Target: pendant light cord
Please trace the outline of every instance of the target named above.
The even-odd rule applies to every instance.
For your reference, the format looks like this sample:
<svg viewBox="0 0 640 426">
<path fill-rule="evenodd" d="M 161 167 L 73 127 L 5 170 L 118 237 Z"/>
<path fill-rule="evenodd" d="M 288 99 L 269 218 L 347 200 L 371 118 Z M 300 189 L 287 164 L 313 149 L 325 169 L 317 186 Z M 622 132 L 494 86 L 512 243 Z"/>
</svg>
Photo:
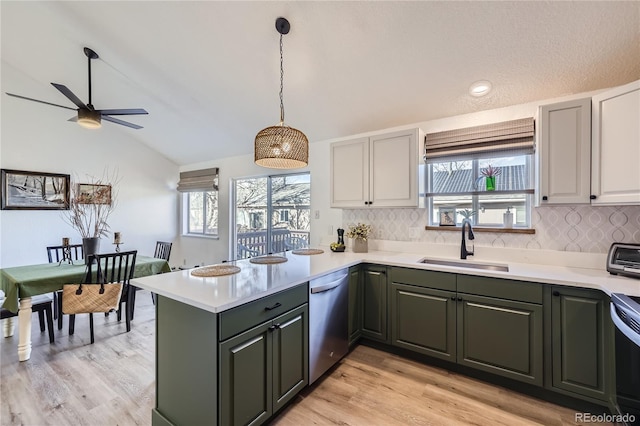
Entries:
<svg viewBox="0 0 640 426">
<path fill-rule="evenodd" d="M 281 114 L 280 117 L 280 121 L 283 125 L 284 123 L 284 117 L 283 94 L 283 73 L 284 75 L 283 68 L 283 36 L 284 35 L 280 34 L 280 95 L 279 93 L 280 101 L 280 110 Z"/>
</svg>

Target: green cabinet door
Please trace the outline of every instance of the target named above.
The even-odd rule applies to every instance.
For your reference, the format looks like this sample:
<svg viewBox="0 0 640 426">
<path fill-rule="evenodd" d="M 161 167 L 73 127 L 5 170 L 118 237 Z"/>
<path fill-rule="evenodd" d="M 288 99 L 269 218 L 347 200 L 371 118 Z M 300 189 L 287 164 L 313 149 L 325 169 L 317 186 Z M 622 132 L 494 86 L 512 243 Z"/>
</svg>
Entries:
<svg viewBox="0 0 640 426">
<path fill-rule="evenodd" d="M 273 345 L 273 405 L 272 410 L 274 414 L 278 410 L 308 384 L 308 304 L 303 305 L 271 321 L 274 328 L 272 333 Z"/>
<path fill-rule="evenodd" d="M 456 292 L 432 289 L 392 282 L 390 286 L 391 290 L 390 322 L 392 345 L 402 347 L 420 353 L 455 362 L 456 358 Z"/>
<path fill-rule="evenodd" d="M 362 329 L 362 296 L 360 274 L 360 267 L 353 267 L 349 269 L 349 280 L 348 282 L 349 290 L 349 343 L 351 347 L 360 337 Z"/>
<path fill-rule="evenodd" d="M 459 364 L 486 371 L 517 380 L 541 386 L 543 382 L 543 312 L 542 305 L 481 296 L 458 293 L 457 322 L 457 360 Z"/>
<path fill-rule="evenodd" d="M 552 385 L 554 387 L 601 400 L 607 400 L 609 394 L 608 373 L 609 363 L 605 350 L 609 337 L 607 329 L 607 298 L 602 292 L 598 291 L 565 287 L 552 287 L 551 306 Z"/>
<path fill-rule="evenodd" d="M 220 425 L 237 425 L 260 424 L 272 415 L 272 340 L 271 336 L 273 332 L 271 320 L 247 331 L 220 344 Z"/>
<path fill-rule="evenodd" d="M 365 265 L 362 270 L 363 315 L 362 332 L 362 336 L 370 339 L 387 342 L 387 289 L 386 268 L 372 265 Z"/>
</svg>

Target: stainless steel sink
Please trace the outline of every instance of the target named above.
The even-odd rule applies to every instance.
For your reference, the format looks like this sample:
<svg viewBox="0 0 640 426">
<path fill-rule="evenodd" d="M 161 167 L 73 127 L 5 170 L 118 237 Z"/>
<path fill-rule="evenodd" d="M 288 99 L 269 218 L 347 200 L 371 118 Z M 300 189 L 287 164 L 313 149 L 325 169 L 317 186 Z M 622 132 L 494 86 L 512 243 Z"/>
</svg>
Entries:
<svg viewBox="0 0 640 426">
<path fill-rule="evenodd" d="M 466 261 L 448 260 L 438 259 L 424 258 L 420 260 L 419 259 L 418 263 L 438 265 L 447 266 L 478 269 L 505 272 L 509 272 L 509 268 L 508 265 L 502 264 L 478 263 L 473 263 Z"/>
</svg>

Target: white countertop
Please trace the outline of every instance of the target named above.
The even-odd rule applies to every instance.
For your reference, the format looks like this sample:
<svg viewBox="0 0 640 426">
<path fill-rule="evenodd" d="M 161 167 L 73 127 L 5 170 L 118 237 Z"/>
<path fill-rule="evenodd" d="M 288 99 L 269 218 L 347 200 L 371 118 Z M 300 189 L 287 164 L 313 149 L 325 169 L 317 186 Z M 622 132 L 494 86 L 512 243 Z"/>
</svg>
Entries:
<svg viewBox="0 0 640 426">
<path fill-rule="evenodd" d="M 366 253 L 333 253 L 326 247 L 322 247 L 325 253 L 314 255 L 295 255 L 288 251 L 285 255 L 289 260 L 284 263 L 264 265 L 251 263 L 247 260 L 235 261 L 235 265 L 241 268 L 241 272 L 231 275 L 205 278 L 191 276 L 191 269 L 140 278 L 131 281 L 135 286 L 214 313 L 221 312 L 240 305 L 289 288 L 334 271 L 362 263 L 368 263 L 465 274 L 570 286 L 597 289 L 609 294 L 618 293 L 634 296 L 640 296 L 640 279 L 609 275 L 604 266 L 598 269 L 512 262 L 480 261 L 471 258 L 460 262 L 503 264 L 509 266 L 509 272 L 496 271 L 417 263 L 425 254 L 377 251 Z M 428 256 L 448 260 L 461 261 L 453 257 Z"/>
</svg>

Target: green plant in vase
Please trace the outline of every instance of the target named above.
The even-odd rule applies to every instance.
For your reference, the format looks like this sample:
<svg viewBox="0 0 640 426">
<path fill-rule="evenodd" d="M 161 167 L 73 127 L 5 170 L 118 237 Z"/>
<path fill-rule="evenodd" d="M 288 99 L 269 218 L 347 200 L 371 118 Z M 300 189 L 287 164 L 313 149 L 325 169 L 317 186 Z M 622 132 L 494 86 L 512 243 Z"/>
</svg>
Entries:
<svg viewBox="0 0 640 426">
<path fill-rule="evenodd" d="M 485 168 L 481 169 L 481 174 L 482 176 L 478 178 L 478 180 L 484 178 L 485 180 L 485 187 L 487 191 L 494 191 L 496 188 L 496 176 L 500 175 L 502 172 L 500 168 L 491 166 L 489 163 Z"/>
</svg>

